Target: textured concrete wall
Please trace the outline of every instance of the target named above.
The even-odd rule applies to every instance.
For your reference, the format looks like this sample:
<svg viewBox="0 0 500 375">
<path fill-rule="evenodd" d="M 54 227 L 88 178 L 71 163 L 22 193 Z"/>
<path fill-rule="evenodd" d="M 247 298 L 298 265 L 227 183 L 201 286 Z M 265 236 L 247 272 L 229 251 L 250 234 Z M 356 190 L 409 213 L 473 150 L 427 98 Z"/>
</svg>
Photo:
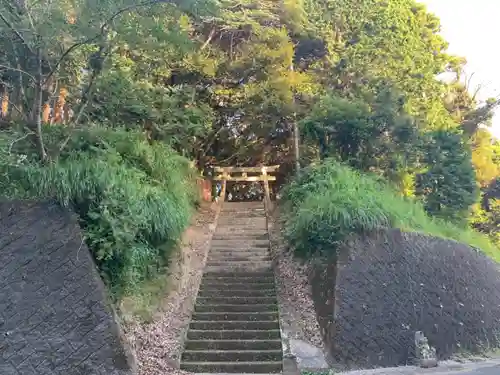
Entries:
<svg viewBox="0 0 500 375">
<path fill-rule="evenodd" d="M 443 359 L 463 350 L 472 352 L 486 350 L 500 346 L 500 274 L 497 264 L 476 250 L 456 242 L 393 230 L 367 238 L 353 240 L 341 252 L 342 256 L 338 265 L 327 262 L 316 262 L 311 273 L 312 288 L 319 320 L 331 360 L 343 367 L 369 367 L 402 365 L 412 361 L 414 356 L 413 343 L 415 331 L 422 331 L 429 339 L 430 344 L 436 347 L 438 356 Z"/>
<path fill-rule="evenodd" d="M 50 203 L 0 203 L 0 375 L 91 375 L 95 374 L 118 375 L 132 374 L 133 360 L 120 338 L 119 328 L 107 303 L 103 286 L 87 248 L 82 239 L 80 229 L 74 217 L 57 205 Z"/>
</svg>

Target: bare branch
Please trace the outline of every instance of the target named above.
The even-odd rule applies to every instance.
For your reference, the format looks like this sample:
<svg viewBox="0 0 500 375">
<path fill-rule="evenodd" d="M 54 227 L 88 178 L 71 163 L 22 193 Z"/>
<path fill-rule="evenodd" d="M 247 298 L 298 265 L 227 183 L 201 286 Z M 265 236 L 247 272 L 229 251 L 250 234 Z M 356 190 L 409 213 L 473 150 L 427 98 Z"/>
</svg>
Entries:
<svg viewBox="0 0 500 375">
<path fill-rule="evenodd" d="M 470 88 L 471 81 L 475 74 L 475 72 L 473 72 L 473 74 L 472 72 L 466 81 L 465 86 L 466 90 L 469 90 Z"/>
<path fill-rule="evenodd" d="M 482 85 L 480 84 L 478 85 L 477 85 L 476 89 L 475 89 L 471 99 L 474 101 L 475 101 L 477 96 L 481 90 L 482 89 Z"/>
<path fill-rule="evenodd" d="M 32 135 L 36 134 L 33 132 L 29 132 L 27 133 L 21 137 L 14 140 L 10 143 L 8 151 L 10 155 L 12 153 L 12 149 L 15 143 L 16 143 L 26 138 L 31 135 Z"/>
<path fill-rule="evenodd" d="M 36 81 L 36 78 L 31 74 L 21 69 L 15 68 L 8 66 L 0 64 L 0 68 L 2 68 L 13 71 L 19 72 L 26 75 L 32 79 L 34 81 Z"/>
<path fill-rule="evenodd" d="M 221 126 L 213 135 L 207 144 L 203 152 L 203 156 L 207 156 L 206 155 L 210 148 L 213 144 L 216 138 L 225 128 L 224 126 Z"/>
<path fill-rule="evenodd" d="M 22 43 L 33 53 L 33 51 L 32 49 L 17 29 L 15 29 L 13 25 L 6 19 L 4 15 L 0 12 L 0 18 L 11 30 Z"/>
<path fill-rule="evenodd" d="M 214 28 L 212 28 L 209 34 L 207 39 L 203 45 L 201 46 L 200 51 L 203 51 L 209 44 L 213 38 L 215 34 L 216 30 L 215 26 Z"/>
<path fill-rule="evenodd" d="M 85 90 L 82 95 L 82 102 L 77 114 L 71 125 L 75 128 L 79 123 L 82 116 L 89 102 L 91 90 L 92 90 L 96 79 L 99 74 L 100 74 L 101 70 L 93 69 L 91 77 L 90 76 L 89 82 Z M 59 148 L 59 153 L 61 153 L 67 145 L 70 140 L 72 136 L 72 130 L 70 133 L 64 140 L 61 144 Z M 102 62 L 104 64 L 109 55 L 112 48 L 111 46 L 108 46 L 107 51 L 104 51 Z"/>
<path fill-rule="evenodd" d="M 11 100 L 7 101 L 9 102 L 9 106 L 13 107 L 20 115 L 24 116 L 24 114 L 20 108 L 13 102 Z"/>
</svg>

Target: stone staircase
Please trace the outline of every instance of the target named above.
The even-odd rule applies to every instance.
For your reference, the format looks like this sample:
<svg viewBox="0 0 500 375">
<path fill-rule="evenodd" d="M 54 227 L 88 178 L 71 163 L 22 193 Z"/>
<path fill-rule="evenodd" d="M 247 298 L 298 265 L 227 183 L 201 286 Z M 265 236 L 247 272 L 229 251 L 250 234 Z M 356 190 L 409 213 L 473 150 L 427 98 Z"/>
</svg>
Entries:
<svg viewBox="0 0 500 375">
<path fill-rule="evenodd" d="M 269 251 L 269 242 L 263 202 L 246 202 L 244 203 L 224 203 L 219 218 L 218 225 L 212 239 L 212 244 L 189 329 L 181 362 L 181 369 L 197 373 L 281 373 L 283 355 L 274 278 Z"/>
</svg>

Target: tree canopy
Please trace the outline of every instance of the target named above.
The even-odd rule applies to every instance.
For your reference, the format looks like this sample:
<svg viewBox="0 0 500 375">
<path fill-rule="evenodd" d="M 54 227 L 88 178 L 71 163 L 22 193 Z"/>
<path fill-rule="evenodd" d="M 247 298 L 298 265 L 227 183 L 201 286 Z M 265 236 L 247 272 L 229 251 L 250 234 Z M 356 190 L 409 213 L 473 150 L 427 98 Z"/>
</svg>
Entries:
<svg viewBox="0 0 500 375">
<path fill-rule="evenodd" d="M 500 175 L 500 144 L 486 131 L 498 102 L 496 98 L 480 104 L 463 73 L 465 58 L 448 54 L 447 43 L 440 34 L 440 20 L 415 0 L 155 0 L 140 2 L 128 0 L 56 0 L 49 2 L 18 0 L 0 2 L 0 87 L 1 103 L 0 172 L 11 181 L 20 175 L 19 166 L 30 163 L 44 169 L 77 160 L 76 155 L 111 142 L 106 140 L 113 131 L 143 134 L 151 146 L 161 144 L 178 152 L 201 168 L 207 163 L 234 165 L 282 164 L 287 172 L 294 168 L 294 137 L 300 136 L 300 164 L 305 165 L 332 157 L 354 168 L 389 180 L 400 194 L 422 201 L 428 214 L 463 222 L 469 218 L 479 230 L 478 217 L 491 217 L 494 204 L 479 204 Z M 103 142 L 92 141 L 76 148 L 76 140 L 103 127 L 112 132 L 97 131 Z M 445 74 L 453 79 L 438 79 Z"/>
</svg>

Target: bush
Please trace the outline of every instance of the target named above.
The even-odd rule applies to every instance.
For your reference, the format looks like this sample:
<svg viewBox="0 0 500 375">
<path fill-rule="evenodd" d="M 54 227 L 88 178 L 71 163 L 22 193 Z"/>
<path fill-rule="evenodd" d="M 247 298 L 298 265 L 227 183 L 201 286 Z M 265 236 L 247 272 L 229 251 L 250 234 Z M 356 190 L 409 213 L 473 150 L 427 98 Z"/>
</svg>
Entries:
<svg viewBox="0 0 500 375">
<path fill-rule="evenodd" d="M 309 256 L 317 252 L 335 256 L 337 247 L 351 235 L 363 235 L 379 229 L 399 228 L 405 231 L 413 231 L 455 240 L 480 248 L 500 261 L 500 251 L 485 236 L 463 227 L 456 226 L 443 220 L 429 217 L 421 204 L 408 198 L 401 197 L 379 178 L 358 172 L 331 159 L 318 165 L 309 167 L 302 171 L 301 175 L 283 189 L 283 202 L 285 217 L 285 237 L 299 256 Z"/>
<path fill-rule="evenodd" d="M 9 175 L 14 176 L 19 185 L 16 191 L 23 191 L 24 195 L 41 199 L 56 198 L 61 204 L 72 207 L 79 216 L 87 242 L 107 283 L 116 297 L 132 293 L 138 285 L 154 276 L 160 268 L 166 265 L 174 247 L 188 223 L 193 206 L 196 202 L 196 191 L 195 176 L 189 162 L 162 144 L 150 145 L 142 134 L 138 133 L 97 128 L 76 133 L 57 162 L 46 165 L 42 165 L 35 162 L 9 166 Z M 47 135 L 47 140 L 60 139 L 60 129 L 54 128 Z"/>
<path fill-rule="evenodd" d="M 427 140 L 425 144 L 423 161 L 426 166 L 426 170 L 416 176 L 415 193 L 422 201 L 426 212 L 430 215 L 459 223 L 465 223 L 471 207 L 478 199 L 478 193 L 476 185 L 476 178 L 472 161 L 471 151 L 462 134 L 456 130 L 438 130 L 426 135 Z"/>
</svg>

